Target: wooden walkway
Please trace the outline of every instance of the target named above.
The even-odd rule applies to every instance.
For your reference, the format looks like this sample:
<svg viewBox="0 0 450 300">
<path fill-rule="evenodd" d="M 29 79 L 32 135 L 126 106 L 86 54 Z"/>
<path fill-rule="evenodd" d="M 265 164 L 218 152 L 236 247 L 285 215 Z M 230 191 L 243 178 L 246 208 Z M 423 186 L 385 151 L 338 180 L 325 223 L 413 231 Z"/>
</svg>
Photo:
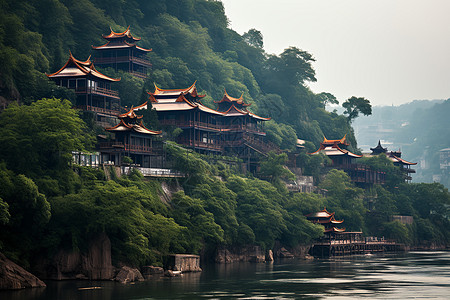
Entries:
<svg viewBox="0 0 450 300">
<path fill-rule="evenodd" d="M 311 254 L 316 257 L 322 257 L 345 256 L 360 254 L 376 253 L 385 252 L 398 252 L 405 251 L 405 245 L 401 244 L 391 241 L 384 240 L 380 241 L 362 241 L 340 240 L 333 240 L 325 242 L 318 242 L 314 243 L 310 251 Z"/>
</svg>

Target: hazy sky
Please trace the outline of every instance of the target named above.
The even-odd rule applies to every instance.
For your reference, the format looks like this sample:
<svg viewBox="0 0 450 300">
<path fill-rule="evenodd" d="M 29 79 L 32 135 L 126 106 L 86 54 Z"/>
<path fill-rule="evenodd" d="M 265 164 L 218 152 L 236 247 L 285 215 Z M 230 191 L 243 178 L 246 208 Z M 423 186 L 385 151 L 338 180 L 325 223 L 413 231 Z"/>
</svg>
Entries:
<svg viewBox="0 0 450 300">
<path fill-rule="evenodd" d="M 352 96 L 360 96 L 369 99 L 373 105 L 397 105 L 417 99 L 450 99 L 450 0 L 222 0 L 232 29 L 241 34 L 252 28 L 262 31 L 264 39 L 264 47 L 267 53 L 280 54 L 286 47 L 295 46 L 311 53 L 317 61 L 313 64 L 318 82 L 309 84 L 314 92 L 329 92 L 335 95 L 340 102 Z"/>
</svg>

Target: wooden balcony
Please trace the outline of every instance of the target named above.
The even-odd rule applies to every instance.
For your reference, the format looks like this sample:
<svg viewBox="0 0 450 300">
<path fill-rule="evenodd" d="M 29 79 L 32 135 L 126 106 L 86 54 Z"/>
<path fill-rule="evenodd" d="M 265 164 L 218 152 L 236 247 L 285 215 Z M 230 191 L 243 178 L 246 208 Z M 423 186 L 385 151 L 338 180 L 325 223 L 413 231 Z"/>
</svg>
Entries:
<svg viewBox="0 0 450 300">
<path fill-rule="evenodd" d="M 196 128 L 200 129 L 211 130 L 221 132 L 246 132 L 261 135 L 265 135 L 265 132 L 261 131 L 257 128 L 254 128 L 249 126 L 237 124 L 213 124 L 205 122 L 193 121 L 185 121 L 179 120 L 172 119 L 168 120 L 159 120 L 160 124 L 164 126 L 174 126 L 182 128 Z"/>
<path fill-rule="evenodd" d="M 105 96 L 117 99 L 120 99 L 119 94 L 119 92 L 114 90 L 99 87 L 93 88 L 79 87 L 75 89 L 76 94 L 94 94 L 98 95 Z"/>
<path fill-rule="evenodd" d="M 154 155 L 160 155 L 164 152 L 163 151 L 162 147 L 153 147 L 138 145 L 134 145 L 126 144 L 119 142 L 103 142 L 99 144 L 99 148 L 102 150 L 114 150 L 114 152 L 121 152 L 142 153 Z"/>
<path fill-rule="evenodd" d="M 106 64 L 125 63 L 132 62 L 149 67 L 153 66 L 152 65 L 148 59 L 139 57 L 124 56 L 120 56 L 114 57 L 116 56 L 112 57 L 99 57 L 94 59 L 94 64 L 100 65 L 102 64 Z"/>
<path fill-rule="evenodd" d="M 360 183 L 381 184 L 385 184 L 386 172 L 376 171 L 372 169 L 368 166 L 363 164 L 347 164 L 349 165 L 335 166 L 345 171 L 350 177 L 352 182 Z"/>
<path fill-rule="evenodd" d="M 145 73 L 140 72 L 136 71 L 134 71 L 134 70 L 130 72 L 131 75 L 132 73 L 132 75 L 140 78 L 145 79 L 147 78 L 147 74 Z"/>
<path fill-rule="evenodd" d="M 161 120 L 159 121 L 161 125 L 166 126 L 174 126 L 182 128 L 200 128 L 209 130 L 220 131 L 221 129 L 221 125 L 202 122 L 192 121 L 185 121 L 179 120 L 172 119 L 168 120 Z"/>
<path fill-rule="evenodd" d="M 119 109 L 109 109 L 98 107 L 86 105 L 80 105 L 75 107 L 75 108 L 78 109 L 85 111 L 92 111 L 98 113 L 102 113 L 107 115 L 116 116 L 120 113 Z"/>
<path fill-rule="evenodd" d="M 282 152 L 280 148 L 274 144 L 268 141 L 262 141 L 258 139 L 252 137 L 248 135 L 244 135 L 243 140 L 247 143 L 262 152 L 265 153 L 272 151 L 278 154 Z"/>
<path fill-rule="evenodd" d="M 186 139 L 178 139 L 177 141 L 178 143 L 188 147 L 200 148 L 201 149 L 218 151 L 222 151 L 223 149 L 220 143 L 221 142 L 211 143 L 206 143 L 201 141 L 197 141 Z"/>
</svg>

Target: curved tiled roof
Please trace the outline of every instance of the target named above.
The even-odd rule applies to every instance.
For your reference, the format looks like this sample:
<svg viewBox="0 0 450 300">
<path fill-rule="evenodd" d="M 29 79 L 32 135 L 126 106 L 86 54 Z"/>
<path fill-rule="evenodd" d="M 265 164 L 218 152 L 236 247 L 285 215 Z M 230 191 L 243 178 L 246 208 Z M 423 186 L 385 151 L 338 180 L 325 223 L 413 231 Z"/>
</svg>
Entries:
<svg viewBox="0 0 450 300">
<path fill-rule="evenodd" d="M 222 113 L 227 116 L 243 116 L 247 115 L 256 119 L 266 121 L 270 120 L 272 118 L 267 118 L 261 117 L 255 114 L 251 113 L 250 112 L 241 110 L 237 108 L 236 107 L 233 103 L 230 108 L 226 111 Z"/>
<path fill-rule="evenodd" d="M 316 154 L 322 151 L 323 151 L 325 155 L 330 156 L 332 156 L 347 155 L 351 157 L 358 158 L 362 157 L 362 155 L 358 155 L 353 153 L 348 150 L 340 148 L 339 145 L 349 145 L 346 140 L 346 134 L 342 139 L 338 140 L 329 140 L 324 137 L 324 140 L 317 151 L 308 154 Z"/>
<path fill-rule="evenodd" d="M 395 163 L 399 163 L 405 165 L 417 165 L 417 163 L 413 163 L 405 160 L 391 153 L 388 157 L 391 161 Z"/>
<path fill-rule="evenodd" d="M 120 78 L 116 79 L 107 76 L 97 71 L 95 67 L 90 60 L 90 56 L 86 61 L 81 61 L 77 59 L 73 56 L 71 52 L 70 53 L 69 58 L 65 64 L 61 69 L 54 73 L 45 75 L 50 78 L 55 77 L 67 77 L 82 76 L 86 76 L 90 75 L 97 78 L 109 81 L 116 82 L 121 80 Z"/>
<path fill-rule="evenodd" d="M 92 48 L 98 50 L 105 49 L 109 49 L 128 48 L 135 48 L 142 51 L 147 52 L 151 52 L 152 50 L 153 49 L 149 49 L 143 48 L 135 44 L 129 43 L 126 41 L 122 42 L 124 43 L 115 44 L 111 44 L 111 43 L 109 40 L 106 44 L 99 46 L 95 46 L 91 45 Z"/>
<path fill-rule="evenodd" d="M 137 116 L 134 112 L 135 110 L 133 106 L 132 106 L 130 110 L 126 113 L 118 115 L 118 118 L 121 119 L 127 118 L 132 119 L 141 119 L 143 118 L 142 114 L 141 116 Z"/>
<path fill-rule="evenodd" d="M 219 101 L 215 101 L 213 102 L 218 104 L 224 102 L 235 102 L 244 106 L 249 106 L 252 104 L 248 104 L 244 102 L 243 97 L 244 93 L 243 92 L 239 98 L 235 98 L 230 96 L 224 88 L 224 94 L 223 98 Z"/>
<path fill-rule="evenodd" d="M 155 88 L 155 92 L 148 94 L 155 96 L 177 96 L 181 94 L 191 94 L 191 96 L 201 98 L 207 96 L 205 95 L 199 95 L 197 91 L 196 84 L 196 80 L 190 87 L 182 89 L 162 89 L 157 86 L 154 82 Z"/>
<path fill-rule="evenodd" d="M 139 133 L 153 135 L 158 135 L 162 133 L 162 131 L 155 131 L 148 129 L 143 125 L 142 120 L 140 124 L 126 124 L 123 119 L 115 126 L 110 128 L 106 128 L 107 131 L 114 132 L 120 132 L 133 131 Z"/>
<path fill-rule="evenodd" d="M 128 26 L 126 30 L 123 32 L 121 32 L 117 33 L 113 31 L 111 27 L 110 26 L 110 31 L 111 31 L 109 35 L 102 35 L 103 38 L 108 39 L 122 38 L 125 37 L 129 38 L 135 41 L 137 41 L 141 40 L 141 38 L 137 38 L 132 36 L 130 30 L 130 26 Z"/>
<path fill-rule="evenodd" d="M 322 143 L 322 144 L 326 145 L 339 144 L 347 145 L 348 147 L 349 143 L 348 145 L 346 138 L 346 134 L 342 139 L 338 140 L 329 140 L 325 138 L 327 137 L 324 137 L 324 139 Z"/>
<path fill-rule="evenodd" d="M 306 217 L 311 218 L 329 218 L 333 216 L 334 216 L 335 213 L 329 213 L 324 207 L 324 209 L 318 212 L 307 214 Z"/>
</svg>

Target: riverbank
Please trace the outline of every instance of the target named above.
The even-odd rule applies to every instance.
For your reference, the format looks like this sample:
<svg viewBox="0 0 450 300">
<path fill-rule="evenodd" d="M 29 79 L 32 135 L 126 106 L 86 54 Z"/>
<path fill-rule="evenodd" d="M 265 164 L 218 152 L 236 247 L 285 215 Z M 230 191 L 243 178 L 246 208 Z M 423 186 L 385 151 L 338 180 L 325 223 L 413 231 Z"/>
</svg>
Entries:
<svg viewBox="0 0 450 300">
<path fill-rule="evenodd" d="M 202 273 L 189 273 L 184 276 L 171 278 L 161 277 L 155 280 L 140 282 L 130 285 L 124 285 L 109 281 L 47 281 L 47 288 L 24 290 L 13 292 L 0 292 L 0 299 L 19 300 L 42 300 L 71 299 L 96 300 L 142 299 L 146 298 L 159 299 L 211 299 L 215 298 L 236 299 L 260 298 L 269 299 L 280 298 L 287 299 L 310 298 L 316 299 L 341 298 L 358 299 L 362 297 L 368 297 L 376 299 L 396 298 L 401 299 L 424 297 L 439 299 L 446 299 L 450 288 L 450 251 L 440 251 L 424 252 L 423 251 L 398 254 L 378 254 L 370 256 L 360 255 L 318 260 L 280 259 L 272 263 L 253 263 L 245 262 L 230 264 L 215 264 L 205 265 Z M 87 287 L 100 287 L 97 289 L 79 289 Z"/>
</svg>

